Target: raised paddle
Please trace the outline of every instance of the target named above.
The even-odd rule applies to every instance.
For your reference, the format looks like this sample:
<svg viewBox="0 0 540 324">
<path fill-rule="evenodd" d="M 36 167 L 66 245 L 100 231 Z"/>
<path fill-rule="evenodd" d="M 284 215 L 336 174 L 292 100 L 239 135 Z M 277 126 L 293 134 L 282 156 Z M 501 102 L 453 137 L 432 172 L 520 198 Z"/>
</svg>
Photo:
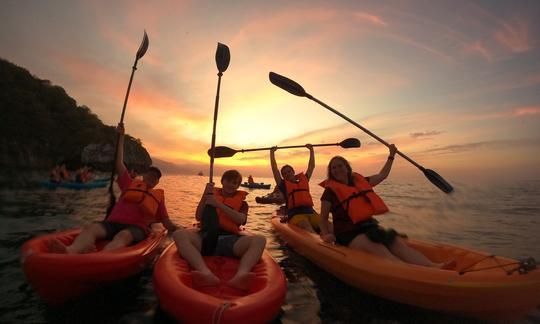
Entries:
<svg viewBox="0 0 540 324">
<path fill-rule="evenodd" d="M 215 151 L 215 146 L 216 130 L 218 111 L 221 77 L 228 67 L 230 60 L 230 52 L 228 47 L 224 44 L 218 43 L 218 44 L 215 56 L 216 65 L 218 69 L 218 80 L 214 111 L 213 128 L 211 143 L 210 156 L 209 183 L 213 183 L 213 170 Z M 219 226 L 219 220 L 215 206 L 205 205 L 201 219 L 201 230 L 203 238 L 201 251 L 202 255 L 210 255 L 214 252 L 217 242 Z"/>
<path fill-rule="evenodd" d="M 288 78 L 273 72 L 269 72 L 269 79 L 273 84 L 294 95 L 308 98 L 318 103 L 324 107 L 338 115 L 365 132 L 383 144 L 388 147 L 390 144 L 385 141 L 367 129 L 357 123 L 311 95 L 305 91 L 301 85 L 294 81 Z M 398 154 L 414 165 L 423 172 L 427 179 L 445 193 L 449 193 L 453 191 L 453 187 L 449 183 L 433 170 L 426 169 L 398 150 L 396 153 Z"/>
<path fill-rule="evenodd" d="M 137 67 L 138 60 L 142 58 L 145 54 L 148 48 L 149 44 L 148 36 L 144 30 L 144 36 L 136 55 L 128 85 L 128 86 L 124 101 L 121 115 L 119 123 L 123 123 L 125 113 L 128 99 L 135 71 L 136 71 Z M 117 138 L 116 142 L 115 151 L 111 174 L 109 187 L 108 189 L 110 196 L 109 204 L 106 213 L 105 219 L 108 218 L 114 206 L 116 199 L 113 189 L 114 174 L 115 174 L 117 158 L 120 137 L 117 133 Z"/>
<path fill-rule="evenodd" d="M 268 150 L 272 149 L 272 147 L 259 148 L 251 149 L 247 149 L 235 150 L 225 146 L 216 146 L 214 155 L 216 158 L 231 157 L 240 151 L 242 153 L 247 152 Z M 312 147 L 331 146 L 340 146 L 343 148 L 357 148 L 361 146 L 361 144 L 359 140 L 355 138 L 348 138 L 339 143 L 321 144 L 313 144 Z M 306 145 L 294 145 L 290 146 L 283 146 L 277 147 L 275 148 L 280 149 L 297 148 L 306 147 Z M 211 150 L 209 149 L 207 154 L 211 155 Z"/>
</svg>

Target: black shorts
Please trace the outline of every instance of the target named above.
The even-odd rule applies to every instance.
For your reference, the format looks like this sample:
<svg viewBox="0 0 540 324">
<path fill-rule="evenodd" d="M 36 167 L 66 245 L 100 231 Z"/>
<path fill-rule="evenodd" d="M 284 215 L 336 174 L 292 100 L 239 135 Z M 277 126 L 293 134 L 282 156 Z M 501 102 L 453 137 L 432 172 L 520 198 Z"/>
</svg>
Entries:
<svg viewBox="0 0 540 324">
<path fill-rule="evenodd" d="M 133 243 L 139 242 L 143 240 L 147 237 L 146 231 L 139 226 L 128 224 L 117 223 L 106 221 L 95 222 L 103 225 L 106 231 L 106 235 L 105 239 L 112 240 L 116 234 L 125 229 L 129 230 L 133 237 Z"/>
<path fill-rule="evenodd" d="M 361 226 L 356 230 L 340 233 L 336 235 L 336 241 L 341 245 L 348 246 L 355 237 L 359 235 L 365 234 L 371 242 L 382 244 L 389 248 L 393 244 L 396 238 L 399 234 L 393 229 L 386 229 L 380 226 L 379 226 L 377 222 L 368 222 L 365 226 Z"/>
<path fill-rule="evenodd" d="M 215 249 L 212 255 L 217 256 L 236 257 L 234 254 L 234 246 L 238 240 L 242 237 L 241 235 L 231 234 L 219 234 L 218 237 Z M 200 237 L 203 238 L 202 234 L 203 233 L 199 232 Z"/>
</svg>

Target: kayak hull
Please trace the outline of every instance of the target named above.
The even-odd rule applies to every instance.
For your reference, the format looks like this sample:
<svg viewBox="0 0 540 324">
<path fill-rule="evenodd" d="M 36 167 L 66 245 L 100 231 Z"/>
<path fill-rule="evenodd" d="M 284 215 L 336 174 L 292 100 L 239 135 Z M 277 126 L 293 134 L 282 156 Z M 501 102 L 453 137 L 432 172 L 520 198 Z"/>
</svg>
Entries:
<svg viewBox="0 0 540 324">
<path fill-rule="evenodd" d="M 214 287 L 192 288 L 191 269 L 187 262 L 179 256 L 176 245 L 172 243 L 162 254 L 155 266 L 153 278 L 154 286 L 161 308 L 181 322 L 190 323 L 268 323 L 278 315 L 286 294 L 286 281 L 282 270 L 265 249 L 259 263 L 252 270 L 257 275 L 249 291 L 242 291 L 229 287 L 225 284 L 236 272 L 240 261 L 234 258 L 215 256 L 207 256 L 203 257 L 210 270 L 221 279 L 220 286 Z"/>
<path fill-rule="evenodd" d="M 27 241 L 21 248 L 21 264 L 27 281 L 46 302 L 52 305 L 58 305 L 95 290 L 133 276 L 145 269 L 159 253 L 162 243 L 166 236 L 167 231 L 161 226 L 154 226 L 148 238 L 132 246 L 113 250 L 82 254 L 67 254 L 51 253 L 47 245 L 51 239 L 55 238 L 66 244 L 70 244 L 80 232 L 80 229 L 75 229 L 43 235 Z M 96 244 L 99 250 L 105 245 L 107 241 L 101 241 Z"/>
<path fill-rule="evenodd" d="M 457 260 L 456 270 L 444 270 L 391 261 L 374 255 L 342 246 L 324 243 L 318 235 L 309 233 L 296 226 L 280 222 L 279 217 L 272 217 L 272 224 L 280 235 L 295 251 L 344 282 L 359 289 L 384 298 L 402 303 L 464 316 L 497 321 L 517 320 L 540 305 L 540 269 L 532 270 L 525 274 L 520 274 L 516 271 L 509 275 L 496 264 L 514 264 L 516 260 L 498 257 L 489 257 L 489 254 L 450 245 L 407 239 L 407 243 L 423 253 L 434 262 L 443 262 L 449 260 Z M 504 267 L 509 270 L 516 265 Z M 466 273 L 460 274 L 460 269 Z"/>
<path fill-rule="evenodd" d="M 240 184 L 240 186 L 251 189 L 269 189 L 271 188 L 271 184 L 257 183 L 250 184 L 246 182 Z"/>
</svg>

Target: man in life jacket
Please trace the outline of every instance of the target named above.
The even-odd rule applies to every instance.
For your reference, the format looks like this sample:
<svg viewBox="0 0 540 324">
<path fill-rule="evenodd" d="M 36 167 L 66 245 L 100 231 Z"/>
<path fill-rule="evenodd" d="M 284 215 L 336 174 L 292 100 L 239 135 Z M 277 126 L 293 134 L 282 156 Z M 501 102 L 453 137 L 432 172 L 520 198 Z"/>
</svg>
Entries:
<svg viewBox="0 0 540 324">
<path fill-rule="evenodd" d="M 310 156 L 307 169 L 305 173 L 296 174 L 293 168 L 289 165 L 285 165 L 279 170 L 276 163 L 275 154 L 277 147 L 273 147 L 270 151 L 270 159 L 273 175 L 277 185 L 282 193 L 286 202 L 287 212 L 287 221 L 302 228 L 311 232 L 316 232 L 319 228 L 319 216 L 313 208 L 313 203 L 309 188 L 309 181 L 315 167 L 314 151 L 311 144 L 305 144 L 310 152 Z"/>
<path fill-rule="evenodd" d="M 222 188 L 214 187 L 214 183 L 208 183 L 197 207 L 195 217 L 197 221 L 201 221 L 206 205 L 215 206 L 219 220 L 219 230 L 217 242 L 212 255 L 240 258 L 240 265 L 235 275 L 227 284 L 232 287 L 243 290 L 249 289 L 251 282 L 256 275 L 250 270 L 259 260 L 264 250 L 266 241 L 263 236 L 242 233 L 240 226 L 246 223 L 249 206 L 245 200 L 247 192 L 238 190 L 243 178 L 237 170 L 228 170 L 222 176 L 221 180 Z M 182 228 L 173 233 L 173 237 L 181 257 L 185 259 L 193 269 L 192 275 L 194 286 L 217 286 L 221 280 L 206 266 L 201 254 L 203 239 L 203 233 L 190 231 Z"/>
<path fill-rule="evenodd" d="M 321 221 L 320 226 L 322 240 L 328 243 L 336 242 L 342 245 L 368 252 L 391 260 L 425 266 L 449 269 L 455 265 L 455 261 L 444 263 L 434 263 L 419 251 L 408 245 L 395 230 L 382 228 L 373 216 L 386 213 L 388 208 L 380 197 L 374 192 L 372 188 L 387 178 L 390 172 L 397 149 L 392 143 L 389 147 L 389 155 L 383 167 L 378 174 L 365 177 L 353 171 L 348 161 L 340 156 L 333 157 L 328 164 L 328 178 L 320 184 L 325 189 L 321 197 Z M 330 227 L 328 219 L 332 212 L 333 231 Z"/>
<path fill-rule="evenodd" d="M 95 222 L 84 227 L 71 245 L 67 246 L 55 238 L 49 245 L 51 251 L 59 253 L 84 253 L 94 251 L 96 240 L 111 240 L 102 250 L 109 250 L 126 246 L 144 240 L 149 233 L 149 227 L 152 223 L 161 222 L 171 233 L 178 227 L 170 221 L 165 204 L 163 189 L 153 189 L 158 183 L 161 176 L 160 170 L 156 167 L 151 166 L 144 172 L 142 180 L 132 179 L 124 163 L 124 126 L 120 123 L 117 127 L 117 133 L 119 134 L 118 151 L 116 163 L 116 169 L 118 176 L 117 181 L 122 193 L 107 219 L 103 221 Z"/>
</svg>

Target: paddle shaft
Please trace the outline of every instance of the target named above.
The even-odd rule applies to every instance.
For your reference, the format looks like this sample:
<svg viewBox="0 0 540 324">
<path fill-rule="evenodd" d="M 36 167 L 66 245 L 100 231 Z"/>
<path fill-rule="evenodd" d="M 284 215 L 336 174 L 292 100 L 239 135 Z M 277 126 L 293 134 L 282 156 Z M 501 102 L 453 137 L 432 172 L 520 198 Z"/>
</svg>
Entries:
<svg viewBox="0 0 540 324">
<path fill-rule="evenodd" d="M 109 216 L 113 206 L 116 199 L 113 189 L 113 184 L 116 167 L 120 138 L 120 134 L 117 134 L 116 141 L 115 152 L 113 160 L 113 165 L 110 178 L 110 182 L 108 190 L 110 194 L 110 203 L 106 215 L 105 220 Z M 120 122 L 118 123 L 123 123 L 124 118 L 131 87 L 134 76 L 134 74 L 137 69 L 137 65 L 139 58 L 136 56 L 130 77 L 127 90 L 125 97 L 121 114 Z"/>
<path fill-rule="evenodd" d="M 209 183 L 213 183 L 213 170 L 215 151 L 216 130 L 218 113 L 219 99 L 220 88 L 221 78 L 223 74 L 224 73 L 220 72 L 216 75 L 218 75 L 218 79 L 217 90 L 216 94 L 214 111 L 213 128 L 211 143 L 211 154 L 210 158 L 209 179 Z"/>
<path fill-rule="evenodd" d="M 266 148 L 247 149 L 243 149 L 236 151 L 239 152 L 243 152 L 241 153 L 248 152 L 256 151 L 269 150 L 273 148 L 274 147 L 264 147 Z M 289 146 L 281 146 L 275 148 L 280 149 L 299 148 L 306 147 L 306 145 L 293 145 Z M 334 146 L 342 144 L 340 143 L 332 143 L 330 144 L 313 144 L 312 147 L 330 146 Z"/>
<path fill-rule="evenodd" d="M 384 145 L 388 147 L 391 145 L 370 131 L 354 121 L 321 101 L 306 92 L 306 97 L 318 103 L 324 107 L 338 115 L 349 122 L 362 130 L 366 133 L 374 138 Z M 398 150 L 395 152 L 414 165 L 422 171 L 426 169 L 420 165 L 410 158 Z"/>
</svg>

